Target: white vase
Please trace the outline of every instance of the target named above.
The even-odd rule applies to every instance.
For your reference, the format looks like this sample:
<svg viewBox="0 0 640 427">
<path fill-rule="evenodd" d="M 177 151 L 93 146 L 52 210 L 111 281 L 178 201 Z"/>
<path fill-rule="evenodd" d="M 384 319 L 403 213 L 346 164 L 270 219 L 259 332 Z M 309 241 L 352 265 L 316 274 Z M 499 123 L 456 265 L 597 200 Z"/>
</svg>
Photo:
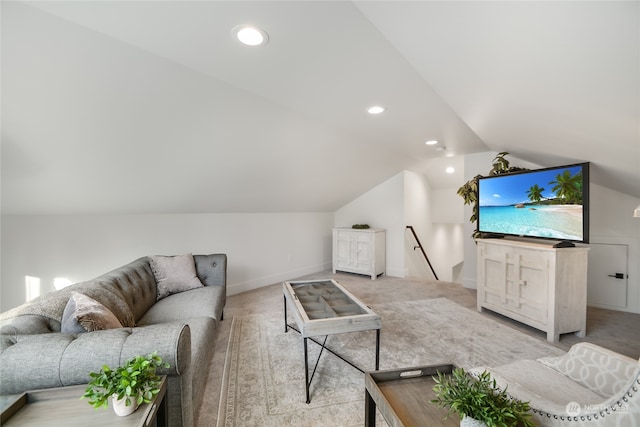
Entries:
<svg viewBox="0 0 640 427">
<path fill-rule="evenodd" d="M 130 398 L 130 405 L 126 406 L 126 397 L 122 399 L 117 399 L 117 395 L 112 395 L 112 404 L 114 412 L 119 416 L 126 416 L 132 414 L 138 407 L 137 399 L 133 398 L 134 397 Z"/>
<path fill-rule="evenodd" d="M 485 427 L 487 426 L 484 422 L 480 421 L 468 416 L 464 416 L 461 421 L 460 424 L 461 427 Z"/>
</svg>

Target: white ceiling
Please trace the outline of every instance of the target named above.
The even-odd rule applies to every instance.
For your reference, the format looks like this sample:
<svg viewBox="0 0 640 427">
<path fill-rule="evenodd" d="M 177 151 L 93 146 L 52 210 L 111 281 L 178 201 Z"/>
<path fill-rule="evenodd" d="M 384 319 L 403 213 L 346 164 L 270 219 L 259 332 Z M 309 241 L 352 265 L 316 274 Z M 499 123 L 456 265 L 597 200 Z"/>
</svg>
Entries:
<svg viewBox="0 0 640 427">
<path fill-rule="evenodd" d="M 332 211 L 405 168 L 426 174 L 434 188 L 455 188 L 463 182 L 462 154 L 484 151 L 508 151 L 516 157 L 546 166 L 583 161 L 592 161 L 592 181 L 640 198 L 640 2 L 439 2 L 423 1 L 326 2 L 116 1 L 20 2 L 2 1 L 2 212 L 8 214 L 146 213 Z M 230 38 L 231 28 L 244 22 L 256 25 L 269 32 L 270 44 L 258 48 L 244 47 Z M 380 116 L 369 116 L 365 109 L 376 102 L 388 109 Z M 427 139 L 438 139 L 447 149 L 441 152 L 423 145 Z M 457 173 L 446 176 L 442 169 L 449 164 L 457 165 Z"/>
</svg>

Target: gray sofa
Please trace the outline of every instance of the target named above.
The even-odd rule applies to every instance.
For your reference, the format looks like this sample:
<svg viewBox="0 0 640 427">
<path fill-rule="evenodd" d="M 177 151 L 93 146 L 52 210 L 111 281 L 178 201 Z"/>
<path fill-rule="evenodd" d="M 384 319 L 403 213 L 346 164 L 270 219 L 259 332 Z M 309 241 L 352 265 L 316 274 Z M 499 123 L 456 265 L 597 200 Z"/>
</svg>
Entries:
<svg viewBox="0 0 640 427">
<path fill-rule="evenodd" d="M 227 258 L 225 254 L 193 255 L 197 276 L 204 286 L 171 295 L 156 301 L 157 284 L 148 257 L 141 258 L 92 280 L 75 284 L 46 294 L 0 315 L 0 394 L 4 396 L 16 394 L 29 390 L 83 384 L 89 381 L 88 372 L 97 371 L 104 365 L 117 366 L 135 355 L 156 352 L 171 366 L 158 372 L 168 377 L 167 397 L 170 427 L 192 427 L 202 402 L 209 367 L 213 354 L 217 321 L 221 320 L 226 299 L 226 274 Z M 64 309 L 73 291 L 87 295 L 105 306 L 128 327 L 81 333 L 60 333 Z"/>
</svg>

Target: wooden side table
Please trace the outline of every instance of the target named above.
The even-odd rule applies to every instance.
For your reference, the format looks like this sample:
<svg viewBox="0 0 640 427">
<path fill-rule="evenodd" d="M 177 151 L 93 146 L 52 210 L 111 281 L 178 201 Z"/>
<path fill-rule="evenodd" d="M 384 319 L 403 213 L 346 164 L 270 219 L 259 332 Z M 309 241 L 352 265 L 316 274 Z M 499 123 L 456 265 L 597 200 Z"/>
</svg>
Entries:
<svg viewBox="0 0 640 427">
<path fill-rule="evenodd" d="M 450 374 L 456 366 L 449 364 L 444 365 L 436 365 L 370 372 L 365 373 L 365 427 L 376 427 L 376 407 L 390 427 L 407 427 L 440 426 L 456 427 L 460 425 L 460 419 L 456 414 L 452 414 L 447 418 L 447 409 L 442 408 L 430 402 L 435 397 L 433 376 L 441 372 L 445 374 Z"/>
<path fill-rule="evenodd" d="M 111 407 L 96 409 L 89 404 L 87 399 L 81 399 L 87 385 L 72 386 L 31 391 L 24 393 L 13 403 L 3 410 L 0 419 L 0 424 L 4 427 L 84 427 L 88 426 L 97 427 L 167 427 L 167 407 L 165 399 L 166 391 L 166 377 L 163 376 L 159 392 L 153 401 L 147 404 L 142 404 L 133 414 L 122 417 L 116 415 Z"/>
</svg>

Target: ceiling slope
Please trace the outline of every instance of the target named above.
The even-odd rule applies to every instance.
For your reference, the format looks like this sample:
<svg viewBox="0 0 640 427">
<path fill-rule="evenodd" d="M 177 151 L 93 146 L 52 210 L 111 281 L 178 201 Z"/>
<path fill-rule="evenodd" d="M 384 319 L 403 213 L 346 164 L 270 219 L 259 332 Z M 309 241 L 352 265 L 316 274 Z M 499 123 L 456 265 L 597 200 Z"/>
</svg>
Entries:
<svg viewBox="0 0 640 427">
<path fill-rule="evenodd" d="M 331 211 L 403 169 L 422 169 L 426 160 L 444 155 L 424 148 L 425 138 L 445 138 L 452 152 L 486 151 L 486 147 L 351 3 L 275 2 L 3 2 L 3 213 L 89 213 L 287 211 Z M 258 23 L 270 32 L 271 42 L 262 50 L 239 45 L 230 36 L 231 27 L 244 22 Z M 367 116 L 366 106 L 379 101 L 389 108 L 384 117 Z"/>
<path fill-rule="evenodd" d="M 579 2 L 356 2 L 359 8 L 390 42 L 479 137 L 494 151 L 507 151 L 520 158 L 546 166 L 585 161 L 592 162 L 592 180 L 602 185 L 640 198 L 640 1 Z"/>
<path fill-rule="evenodd" d="M 4 2 L 2 9 L 2 212 L 18 214 L 332 211 L 403 169 L 424 172 L 442 187 L 459 185 L 461 170 L 448 180 L 439 178 L 446 157 L 490 150 L 506 150 L 526 160 L 548 166 L 577 161 L 592 161 L 595 181 L 640 198 L 639 84 L 640 28 L 637 2 L 517 2 L 517 7 L 507 2 L 270 2 L 170 1 Z M 243 23 L 258 25 L 271 35 L 268 46 L 247 49 L 230 38 L 231 27 Z M 364 111 L 371 103 L 382 103 L 388 110 L 375 118 Z M 423 141 L 434 138 L 448 147 L 444 152 L 426 148 Z"/>
</svg>

